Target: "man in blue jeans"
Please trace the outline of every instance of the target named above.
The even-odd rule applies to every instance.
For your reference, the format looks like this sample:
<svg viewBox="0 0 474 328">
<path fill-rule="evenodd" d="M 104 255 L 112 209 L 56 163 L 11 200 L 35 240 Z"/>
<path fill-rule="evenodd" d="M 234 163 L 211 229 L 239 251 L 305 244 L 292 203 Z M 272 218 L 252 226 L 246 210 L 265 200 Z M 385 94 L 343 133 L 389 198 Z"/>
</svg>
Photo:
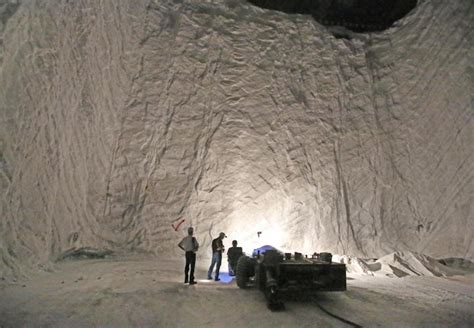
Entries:
<svg viewBox="0 0 474 328">
<path fill-rule="evenodd" d="M 220 281 L 219 276 L 219 272 L 221 264 L 222 258 L 222 254 L 224 250 L 223 240 L 226 236 L 224 232 L 220 232 L 219 237 L 213 240 L 212 243 L 212 261 L 208 271 L 208 279 L 212 281 L 212 273 L 214 269 L 214 266 L 216 266 L 215 277 L 214 281 Z"/>
</svg>

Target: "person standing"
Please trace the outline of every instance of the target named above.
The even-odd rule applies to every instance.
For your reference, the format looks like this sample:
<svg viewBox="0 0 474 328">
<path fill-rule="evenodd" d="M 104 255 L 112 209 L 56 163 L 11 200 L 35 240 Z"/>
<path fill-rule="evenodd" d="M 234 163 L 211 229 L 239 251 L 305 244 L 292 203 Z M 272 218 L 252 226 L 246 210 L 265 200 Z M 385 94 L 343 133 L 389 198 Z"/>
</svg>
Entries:
<svg viewBox="0 0 474 328">
<path fill-rule="evenodd" d="M 233 240 L 232 243 L 232 247 L 229 248 L 227 252 L 228 262 L 228 266 L 229 274 L 230 276 L 234 276 L 236 275 L 236 271 L 237 265 L 239 259 L 243 254 L 242 247 L 237 247 L 238 243 L 237 240 Z"/>
<path fill-rule="evenodd" d="M 219 276 L 219 272 L 221 264 L 222 258 L 222 254 L 224 250 L 223 240 L 226 236 L 224 232 L 220 232 L 219 237 L 213 240 L 212 243 L 212 261 L 208 271 L 208 279 L 212 281 L 212 273 L 214 269 L 214 266 L 216 266 L 215 275 L 215 281 L 220 281 Z"/>
<path fill-rule="evenodd" d="M 178 245 L 178 247 L 185 251 L 185 271 L 184 269 L 185 276 L 184 283 L 188 283 L 188 280 L 190 285 L 196 284 L 194 275 L 196 259 L 196 253 L 199 247 L 199 245 L 196 239 L 193 235 L 194 230 L 191 226 L 188 229 L 188 236 L 184 237 Z M 188 275 L 189 272 L 189 277 Z"/>
</svg>

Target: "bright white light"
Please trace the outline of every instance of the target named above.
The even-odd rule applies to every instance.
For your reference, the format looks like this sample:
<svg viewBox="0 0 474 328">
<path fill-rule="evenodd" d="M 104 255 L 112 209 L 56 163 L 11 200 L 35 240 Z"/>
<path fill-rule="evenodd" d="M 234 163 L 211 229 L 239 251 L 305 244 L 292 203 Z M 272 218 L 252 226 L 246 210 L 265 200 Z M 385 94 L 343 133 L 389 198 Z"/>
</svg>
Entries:
<svg viewBox="0 0 474 328">
<path fill-rule="evenodd" d="M 227 231 L 229 239 L 226 243 L 229 248 L 233 239 L 237 240 L 239 245 L 247 254 L 251 254 L 254 249 L 266 245 L 270 245 L 280 249 L 287 241 L 287 236 L 284 224 L 286 222 L 285 217 L 288 213 L 289 207 L 289 202 L 275 192 L 269 192 L 258 199 L 258 202 L 253 202 L 241 205 L 237 205 L 233 213 L 229 218 L 231 223 Z M 260 237 L 257 232 L 261 232 Z"/>
</svg>

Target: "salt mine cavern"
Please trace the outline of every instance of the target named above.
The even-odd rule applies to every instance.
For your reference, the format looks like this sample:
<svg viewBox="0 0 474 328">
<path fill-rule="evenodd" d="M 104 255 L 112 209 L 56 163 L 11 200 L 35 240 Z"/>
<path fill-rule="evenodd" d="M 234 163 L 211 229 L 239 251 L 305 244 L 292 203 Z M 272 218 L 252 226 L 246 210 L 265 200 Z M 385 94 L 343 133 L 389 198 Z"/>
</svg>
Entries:
<svg viewBox="0 0 474 328">
<path fill-rule="evenodd" d="M 474 327 L 474 124 L 474 0 L 0 0 L 0 327 Z"/>
</svg>

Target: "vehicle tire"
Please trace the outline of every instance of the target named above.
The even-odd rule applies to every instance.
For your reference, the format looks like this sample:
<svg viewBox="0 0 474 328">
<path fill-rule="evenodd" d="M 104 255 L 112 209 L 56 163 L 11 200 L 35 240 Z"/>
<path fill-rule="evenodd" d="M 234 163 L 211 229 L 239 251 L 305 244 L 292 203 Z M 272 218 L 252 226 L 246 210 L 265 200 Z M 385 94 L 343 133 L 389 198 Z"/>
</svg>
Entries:
<svg viewBox="0 0 474 328">
<path fill-rule="evenodd" d="M 247 256 L 241 256 L 237 264 L 236 273 L 236 280 L 238 287 L 244 289 L 248 287 L 248 283 L 250 278 L 252 275 L 253 267 L 253 263 L 252 259 Z"/>
</svg>

